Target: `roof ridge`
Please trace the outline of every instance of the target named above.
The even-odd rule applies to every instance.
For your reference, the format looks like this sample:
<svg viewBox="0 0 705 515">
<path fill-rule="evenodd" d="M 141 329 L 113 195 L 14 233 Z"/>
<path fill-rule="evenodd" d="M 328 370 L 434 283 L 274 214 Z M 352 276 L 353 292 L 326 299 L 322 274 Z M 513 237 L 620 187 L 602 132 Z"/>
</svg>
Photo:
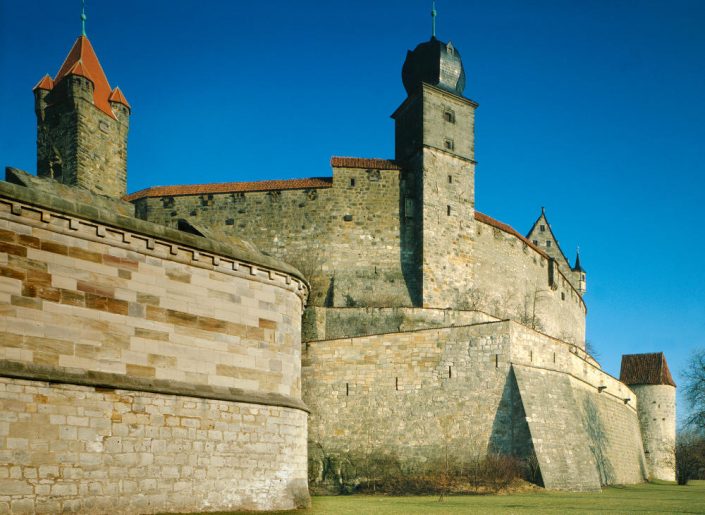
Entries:
<svg viewBox="0 0 705 515">
<path fill-rule="evenodd" d="M 331 188 L 333 177 L 313 177 L 311 178 L 277 179 L 272 180 L 241 182 L 230 182 L 164 186 L 155 186 L 143 189 L 125 196 L 124 200 L 131 201 L 143 198 L 166 196 L 180 196 L 206 194 L 220 194 L 280 190 L 323 188 Z"/>
</svg>

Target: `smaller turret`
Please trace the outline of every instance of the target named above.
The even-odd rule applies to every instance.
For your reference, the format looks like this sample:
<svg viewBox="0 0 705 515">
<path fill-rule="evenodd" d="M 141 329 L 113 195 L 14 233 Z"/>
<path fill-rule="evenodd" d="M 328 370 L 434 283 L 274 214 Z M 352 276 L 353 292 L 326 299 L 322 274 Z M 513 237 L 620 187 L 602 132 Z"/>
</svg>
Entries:
<svg viewBox="0 0 705 515">
<path fill-rule="evenodd" d="M 637 407 L 649 477 L 657 480 L 675 481 L 675 440 L 676 418 L 676 388 L 663 353 L 657 353 L 622 355 L 620 380 L 631 388 L 637 398 Z"/>
<path fill-rule="evenodd" d="M 580 260 L 579 249 L 576 252 L 575 265 L 571 268 L 574 275 L 574 281 L 577 285 L 577 289 L 582 296 L 586 291 L 586 271 L 582 268 Z"/>
<path fill-rule="evenodd" d="M 66 59 L 53 79 L 46 74 L 34 88 L 37 123 L 37 174 L 41 177 L 49 177 L 62 183 L 87 189 L 95 193 L 120 199 L 126 193 L 127 134 L 129 126 L 130 106 L 119 88 L 112 89 L 88 38 L 83 34 L 77 38 Z"/>
</svg>

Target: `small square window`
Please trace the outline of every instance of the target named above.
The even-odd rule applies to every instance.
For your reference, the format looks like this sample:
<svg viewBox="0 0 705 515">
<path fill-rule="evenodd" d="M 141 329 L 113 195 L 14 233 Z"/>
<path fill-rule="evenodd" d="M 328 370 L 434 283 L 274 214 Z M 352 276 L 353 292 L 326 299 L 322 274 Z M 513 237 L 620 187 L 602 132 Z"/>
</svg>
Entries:
<svg viewBox="0 0 705 515">
<path fill-rule="evenodd" d="M 451 110 L 445 110 L 443 115 L 445 121 L 451 123 L 455 123 L 455 115 L 453 111 Z"/>
<path fill-rule="evenodd" d="M 453 150 L 454 148 L 454 143 L 452 139 L 445 139 L 444 143 L 445 149 L 449 150 Z"/>
<path fill-rule="evenodd" d="M 552 244 L 551 240 L 547 240 L 546 243 L 546 247 L 551 247 L 552 245 Z"/>
<path fill-rule="evenodd" d="M 533 240 L 532 243 L 537 246 L 538 246 L 538 240 Z"/>
</svg>

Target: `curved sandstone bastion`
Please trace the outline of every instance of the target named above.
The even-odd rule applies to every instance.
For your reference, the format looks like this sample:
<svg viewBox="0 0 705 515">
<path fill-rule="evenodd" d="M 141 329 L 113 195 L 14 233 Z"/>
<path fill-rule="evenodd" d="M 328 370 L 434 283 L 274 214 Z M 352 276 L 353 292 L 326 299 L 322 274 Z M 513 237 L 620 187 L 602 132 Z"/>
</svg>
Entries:
<svg viewBox="0 0 705 515">
<path fill-rule="evenodd" d="M 239 241 L 216 241 L 138 220 L 108 206 L 112 202 L 97 196 L 91 204 L 85 203 L 85 192 L 66 197 L 65 186 L 47 184 L 31 188 L 6 182 L 0 183 L 0 400 L 3 416 L 0 426 L 0 455 L 12 474 L 0 480 L 0 511 L 122 513 L 249 509 L 287 509 L 308 504 L 306 457 L 307 409 L 301 399 L 301 312 L 309 286 L 296 270 Z M 19 171 L 10 171 L 16 182 L 31 183 Z"/>
</svg>

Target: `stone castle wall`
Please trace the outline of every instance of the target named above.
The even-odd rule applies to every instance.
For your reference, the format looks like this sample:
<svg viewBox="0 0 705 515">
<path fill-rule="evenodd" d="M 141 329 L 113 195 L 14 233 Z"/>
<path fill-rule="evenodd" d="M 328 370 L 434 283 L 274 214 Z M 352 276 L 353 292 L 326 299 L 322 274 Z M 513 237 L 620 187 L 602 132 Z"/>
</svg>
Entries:
<svg viewBox="0 0 705 515">
<path fill-rule="evenodd" d="M 299 267 L 308 275 L 313 287 L 311 302 L 317 305 L 354 306 L 411 305 L 410 295 L 404 280 L 400 262 L 399 171 L 361 168 L 335 168 L 331 187 L 327 187 L 147 198 L 135 201 L 138 217 L 173 227 L 181 217 L 207 227 L 215 227 L 229 234 L 235 234 L 252 242 L 260 249 Z"/>
<path fill-rule="evenodd" d="M 675 481 L 675 453 L 676 431 L 676 388 L 670 385 L 632 385 L 631 389 L 635 392 L 639 402 L 639 417 L 650 478 L 668 481 Z"/>
<path fill-rule="evenodd" d="M 261 509 L 294 508 L 306 497 L 306 409 L 301 400 L 300 359 L 300 322 L 306 286 L 293 269 L 264 256 L 239 248 L 193 236 L 12 184 L 0 183 L 0 317 L 3 411 L 8 413 L 0 425 L 0 447 L 6 488 L 0 487 L 0 503 L 30 512 L 42 505 L 50 512 L 72 509 L 118 512 L 253 508 Z"/>
<path fill-rule="evenodd" d="M 311 305 L 334 307 L 411 307 L 421 281 L 411 263 L 422 251 L 413 247 L 418 244 L 418 220 L 406 216 L 410 208 L 422 218 L 417 198 L 410 205 L 407 200 L 415 188 L 411 177 L 401 178 L 399 170 L 378 170 L 362 168 L 335 168 L 331 187 L 153 197 L 145 196 L 134 201 L 140 218 L 174 227 L 180 218 L 230 234 L 237 234 L 255 243 L 257 247 L 300 268 L 313 284 Z M 567 341 L 585 346 L 585 305 L 560 268 L 554 266 L 550 273 L 548 258 L 513 233 L 479 220 L 465 220 L 455 215 L 468 201 L 458 193 L 448 217 L 446 200 L 422 216 L 434 218 L 443 230 L 423 237 L 437 250 L 429 254 L 430 279 L 422 286 L 426 291 L 435 288 L 438 305 L 425 307 L 483 311 L 499 318 L 512 318 Z M 465 188 L 464 173 L 445 165 L 444 172 L 436 181 L 439 188 Z M 439 151 L 433 151 L 436 164 L 458 160 Z M 448 234 L 456 235 L 447 242 Z"/>
<path fill-rule="evenodd" d="M 596 491 L 601 484 L 632 483 L 644 480 L 644 463 L 633 391 L 600 370 L 579 346 L 569 345 L 509 321 L 454 327 L 312 342 L 308 343 L 303 359 L 304 398 L 312 411 L 309 423 L 311 472 L 315 480 L 324 480 L 322 461 L 333 456 L 340 462 L 363 460 L 366 453 L 374 453 L 402 462 L 406 468 L 421 468 L 442 458 L 447 446 L 457 458 L 494 451 L 526 457 L 535 452 L 544 473 L 547 488 Z"/>
<path fill-rule="evenodd" d="M 289 509 L 307 503 L 306 464 L 306 413 L 299 409 L 194 397 L 0 377 L 0 402 L 3 414 L 0 428 L 0 513 L 141 513 L 227 510 L 234 509 Z"/>
<path fill-rule="evenodd" d="M 552 279 L 549 259 L 518 237 L 494 226 L 478 221 L 475 225 L 475 240 L 473 249 L 472 278 L 465 302 L 467 307 L 483 310 L 502 318 L 512 318 L 528 326 L 584 348 L 585 344 L 585 322 L 586 308 L 583 299 L 558 267 L 554 267 Z"/>
</svg>

